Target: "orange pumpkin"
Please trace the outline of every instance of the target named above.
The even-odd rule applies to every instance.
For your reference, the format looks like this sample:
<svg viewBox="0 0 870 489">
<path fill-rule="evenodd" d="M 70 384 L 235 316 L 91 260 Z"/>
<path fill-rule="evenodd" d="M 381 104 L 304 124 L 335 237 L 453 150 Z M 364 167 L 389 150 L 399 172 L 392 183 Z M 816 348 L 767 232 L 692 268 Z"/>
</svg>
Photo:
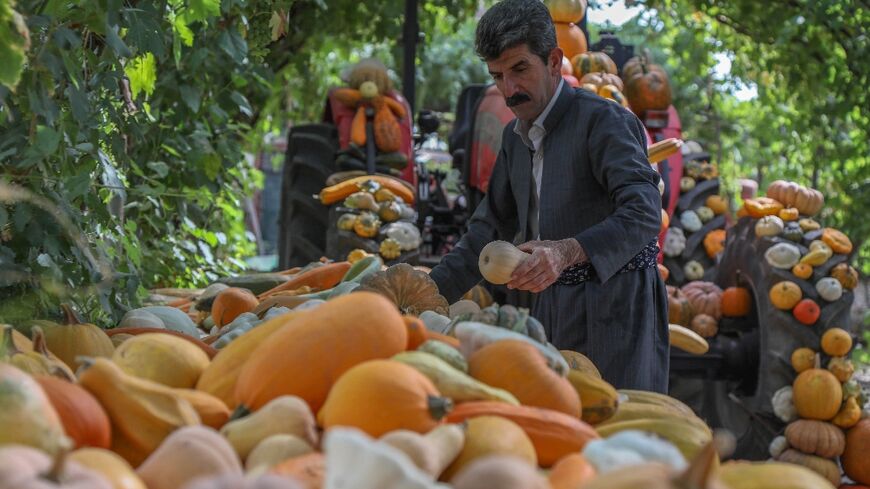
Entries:
<svg viewBox="0 0 870 489">
<path fill-rule="evenodd" d="M 744 205 L 749 216 L 758 219 L 770 215 L 776 215 L 784 208 L 783 204 L 776 200 L 766 197 L 758 197 L 754 198 L 744 200 Z"/>
<path fill-rule="evenodd" d="M 663 281 L 667 281 L 667 280 L 669 276 L 669 269 L 664 265 L 658 262 L 657 266 Z"/>
<path fill-rule="evenodd" d="M 728 210 L 728 202 L 723 196 L 719 195 L 711 195 L 707 197 L 705 203 L 706 207 L 710 208 L 715 215 L 725 214 Z"/>
<path fill-rule="evenodd" d="M 108 449 L 111 444 L 111 424 L 108 416 L 103 408 L 94 396 L 83 388 L 77 385 L 53 376 L 38 375 L 33 378 L 39 383 L 61 420 L 65 433 L 75 442 L 75 448 L 87 447 L 94 447 Z"/>
<path fill-rule="evenodd" d="M 778 180 L 771 183 L 768 187 L 766 192 L 768 197 L 778 200 L 787 206 L 796 208 L 802 214 L 812 216 L 818 213 L 822 208 L 824 204 L 824 197 L 822 193 L 817 190 L 800 185 L 794 182 L 790 182 Z"/>
<path fill-rule="evenodd" d="M 581 453 L 572 453 L 560 459 L 553 467 L 548 477 L 551 489 L 578 489 L 595 477 L 597 473 L 595 468 Z"/>
<path fill-rule="evenodd" d="M 328 429 L 337 426 L 349 426 L 357 428 L 376 438 L 391 431 L 402 429 L 425 433 L 435 428 L 452 408 L 450 399 L 442 397 L 430 380 L 424 375 L 412 367 L 392 360 L 371 360 L 355 366 L 342 375 L 334 385 L 318 415 L 319 424 Z"/>
<path fill-rule="evenodd" d="M 352 367 L 367 360 L 391 357 L 407 348 L 407 328 L 395 305 L 382 295 L 369 292 L 355 292 L 331 300 L 317 308 L 295 317 L 252 352 L 249 359 L 243 366 L 236 384 L 236 401 L 248 410 L 255 410 L 280 395 L 295 395 L 305 400 L 315 413 L 319 410 L 336 380 Z"/>
<path fill-rule="evenodd" d="M 858 286 L 858 272 L 851 266 L 846 263 L 840 263 L 833 268 L 830 273 L 831 276 L 839 281 L 844 289 L 848 289 L 851 290 Z"/>
<path fill-rule="evenodd" d="M 779 211 L 777 215 L 785 222 L 798 220 L 800 214 L 797 208 L 789 207 L 788 208 L 784 208 Z"/>
<path fill-rule="evenodd" d="M 448 423 L 458 423 L 480 416 L 497 416 L 509 419 L 519 425 L 531 439 L 541 466 L 548 467 L 570 453 L 581 451 L 590 440 L 600 438 L 593 427 L 574 416 L 570 416 L 556 411 L 523 405 L 517 406 L 495 401 L 473 401 L 459 404 L 447 417 Z"/>
<path fill-rule="evenodd" d="M 836 416 L 841 406 L 843 397 L 841 383 L 830 371 L 819 368 L 811 368 L 800 373 L 794 382 L 793 389 L 793 397 L 795 406 L 800 417 L 806 419 L 812 419 L 824 421 L 830 420 Z"/>
<path fill-rule="evenodd" d="M 596 73 L 604 73 L 616 75 L 617 71 L 617 67 L 611 57 L 603 52 L 585 52 L 570 58 L 573 69 L 574 76 L 583 82 L 582 80 L 586 75 Z"/>
<path fill-rule="evenodd" d="M 415 350 L 423 343 L 429 339 L 428 336 L 426 326 L 421 320 L 414 316 L 402 316 L 406 327 L 408 339 L 406 349 L 409 350 Z"/>
<path fill-rule="evenodd" d="M 749 290 L 743 287 L 728 287 L 723 291 L 721 299 L 721 311 L 724 316 L 735 317 L 742 317 L 749 314 L 752 306 L 752 298 Z"/>
<path fill-rule="evenodd" d="M 819 319 L 821 311 L 817 303 L 811 299 L 807 298 L 800 300 L 792 311 L 795 318 L 801 323 L 810 326 L 814 324 Z"/>
<path fill-rule="evenodd" d="M 870 454 L 870 419 L 863 419 L 849 429 L 846 435 L 846 447 L 844 452 L 840 459 L 844 470 L 847 476 L 851 479 L 865 485 L 870 485 L 870 461 L 868 461 L 868 454 Z"/>
<path fill-rule="evenodd" d="M 638 114 L 642 114 L 648 110 L 665 110 L 671 105 L 672 95 L 667 74 L 663 69 L 650 69 L 656 66 L 641 62 L 639 71 L 633 74 L 624 74 L 626 88 L 625 93 L 632 111 Z"/>
<path fill-rule="evenodd" d="M 802 347 L 794 350 L 791 356 L 791 365 L 798 374 L 813 367 L 815 363 L 816 352 L 811 349 L 806 347 Z"/>
<path fill-rule="evenodd" d="M 723 229 L 716 229 L 707 233 L 703 241 L 704 247 L 708 257 L 712 258 L 724 250 L 726 238 L 726 231 Z"/>
<path fill-rule="evenodd" d="M 812 276 L 813 272 L 813 267 L 806 263 L 797 263 L 792 269 L 792 274 L 799 278 L 804 280 L 808 279 Z"/>
<path fill-rule="evenodd" d="M 823 230 L 821 239 L 836 253 L 841 254 L 848 254 L 852 252 L 853 246 L 848 236 L 836 229 L 832 228 L 824 228 Z"/>
<path fill-rule="evenodd" d="M 769 297 L 775 308 L 782 310 L 792 310 L 802 298 L 802 292 L 799 286 L 795 283 L 791 281 L 783 281 L 774 285 L 769 292 Z"/>
<path fill-rule="evenodd" d="M 234 287 L 230 287 L 219 292 L 215 298 L 211 310 L 211 315 L 216 325 L 223 326 L 230 323 L 238 316 L 243 313 L 252 311 L 259 303 L 257 298 L 250 290 Z"/>
<path fill-rule="evenodd" d="M 670 217 L 666 210 L 663 207 L 661 210 L 661 216 L 660 233 L 663 232 L 668 229 L 670 222 Z"/>
<path fill-rule="evenodd" d="M 822 350 L 828 355 L 834 357 L 846 356 L 851 349 L 853 342 L 850 334 L 846 330 L 835 327 L 829 329 L 822 335 L 821 342 Z"/>
<path fill-rule="evenodd" d="M 563 51 L 564 56 L 573 59 L 576 55 L 587 52 L 587 41 L 583 32 L 579 27 L 572 23 L 554 22 L 557 39 L 557 44 Z"/>
<path fill-rule="evenodd" d="M 504 389 L 512 393 L 522 404 L 556 410 L 578 418 L 581 414 L 581 405 L 578 394 L 567 379 L 561 376 L 548 367 L 546 359 L 535 347 L 526 342 L 515 340 L 502 340 L 487 345 L 473 353 L 469 360 L 469 375 L 490 386 Z"/>
</svg>

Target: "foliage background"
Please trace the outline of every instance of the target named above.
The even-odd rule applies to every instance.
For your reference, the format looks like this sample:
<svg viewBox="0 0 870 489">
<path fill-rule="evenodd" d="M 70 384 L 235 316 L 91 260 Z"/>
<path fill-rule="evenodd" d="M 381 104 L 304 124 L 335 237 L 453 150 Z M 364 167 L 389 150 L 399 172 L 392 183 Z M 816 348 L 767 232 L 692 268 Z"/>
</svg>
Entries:
<svg viewBox="0 0 870 489">
<path fill-rule="evenodd" d="M 400 73 L 403 2 L 343 0 L 165 0 L 146 2 L 111 0 L 22 0 L 0 3 L 0 247 L 0 322 L 49 315 L 60 301 L 72 301 L 96 321 L 108 325 L 143 298 L 146 289 L 158 286 L 199 286 L 242 267 L 242 258 L 253 252 L 252 239 L 245 233 L 242 200 L 261 182 L 242 153 L 257 151 L 267 133 L 279 134 L 287 124 L 319 120 L 327 87 L 341 83 L 340 71 L 363 57 L 378 56 Z M 683 0 L 641 0 L 646 12 L 616 30 L 624 42 L 651 49 L 652 57 L 669 70 L 686 137 L 697 139 L 713 152 L 731 186 L 739 175 L 761 179 L 761 190 L 775 178 L 790 178 L 819 188 L 828 196 L 824 222 L 842 228 L 857 245 L 856 264 L 870 274 L 870 221 L 864 217 L 870 205 L 870 101 L 866 88 L 870 83 L 870 9 L 859 0 L 777 0 L 772 2 Z M 487 78 L 472 50 L 474 15 L 480 8 L 476 0 L 421 1 L 420 25 L 425 37 L 418 51 L 417 107 L 451 110 L 462 87 Z M 755 86 L 757 98 L 738 100 L 734 93 L 744 85 Z M 731 60 L 731 72 L 721 76 L 715 73 L 721 55 Z"/>
</svg>

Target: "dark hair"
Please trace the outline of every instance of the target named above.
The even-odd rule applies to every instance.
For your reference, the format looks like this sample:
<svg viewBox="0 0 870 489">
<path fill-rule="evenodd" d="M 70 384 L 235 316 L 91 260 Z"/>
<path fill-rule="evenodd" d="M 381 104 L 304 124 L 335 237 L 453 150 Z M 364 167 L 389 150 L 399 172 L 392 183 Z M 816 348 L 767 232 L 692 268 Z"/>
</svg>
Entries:
<svg viewBox="0 0 870 489">
<path fill-rule="evenodd" d="M 481 18 L 476 29 L 475 49 L 478 55 L 485 61 L 496 59 L 507 49 L 523 44 L 527 44 L 531 52 L 547 63 L 551 51 L 557 47 L 555 28 L 547 8 L 541 0 L 502 0 L 489 9 Z"/>
</svg>

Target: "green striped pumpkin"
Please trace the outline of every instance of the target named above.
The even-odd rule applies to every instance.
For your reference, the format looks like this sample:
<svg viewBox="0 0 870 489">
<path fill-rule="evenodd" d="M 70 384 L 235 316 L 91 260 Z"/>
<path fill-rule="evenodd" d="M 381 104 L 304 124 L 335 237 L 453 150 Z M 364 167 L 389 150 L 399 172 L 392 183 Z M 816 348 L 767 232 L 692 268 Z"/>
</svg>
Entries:
<svg viewBox="0 0 870 489">
<path fill-rule="evenodd" d="M 614 74 L 618 73 L 615 63 L 606 53 L 600 52 L 585 52 L 577 55 L 571 60 L 574 71 L 574 75 L 579 81 L 585 74 L 600 72 Z"/>
</svg>

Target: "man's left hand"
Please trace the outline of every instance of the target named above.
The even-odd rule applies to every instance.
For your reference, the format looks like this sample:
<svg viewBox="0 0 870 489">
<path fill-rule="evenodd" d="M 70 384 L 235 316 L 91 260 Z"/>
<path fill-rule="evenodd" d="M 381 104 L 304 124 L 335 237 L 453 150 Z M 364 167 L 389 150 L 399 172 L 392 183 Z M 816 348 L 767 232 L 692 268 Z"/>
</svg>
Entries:
<svg viewBox="0 0 870 489">
<path fill-rule="evenodd" d="M 529 291 L 535 293 L 541 292 L 556 281 L 564 269 L 570 266 L 587 260 L 586 254 L 578 241 L 572 238 L 556 241 L 530 241 L 520 245 L 519 249 L 531 255 L 514 270 L 510 282 L 506 285 L 510 289 L 516 289 Z"/>
</svg>

